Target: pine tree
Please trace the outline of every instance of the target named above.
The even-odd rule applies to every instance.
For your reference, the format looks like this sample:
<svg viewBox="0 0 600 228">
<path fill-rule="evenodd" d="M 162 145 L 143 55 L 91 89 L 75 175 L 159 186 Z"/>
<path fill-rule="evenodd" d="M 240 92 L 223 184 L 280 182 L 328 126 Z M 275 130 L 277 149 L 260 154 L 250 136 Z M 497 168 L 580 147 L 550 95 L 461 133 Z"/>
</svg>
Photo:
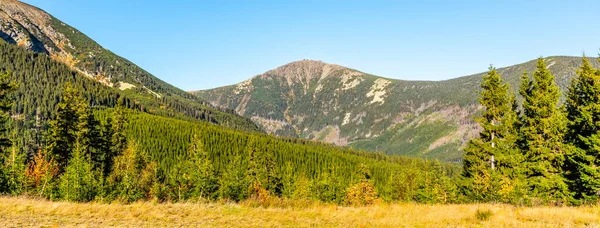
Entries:
<svg viewBox="0 0 600 228">
<path fill-rule="evenodd" d="M 246 147 L 247 155 L 248 153 L 248 168 L 246 176 L 250 185 L 250 194 L 252 195 L 256 193 L 261 189 L 265 188 L 266 180 L 267 179 L 265 170 L 263 164 L 262 150 L 258 148 L 258 144 L 254 138 L 250 137 Z"/>
<path fill-rule="evenodd" d="M 171 167 L 168 177 L 168 184 L 171 189 L 172 196 L 171 198 L 177 201 L 182 201 L 188 199 L 191 193 L 192 183 L 193 185 L 192 179 L 190 173 L 192 167 L 189 160 L 179 159 L 184 161 L 176 163 Z"/>
<path fill-rule="evenodd" d="M 190 149 L 190 157 L 189 161 L 192 163 L 191 167 L 191 177 L 193 185 L 192 194 L 198 197 L 211 199 L 215 197 L 218 189 L 218 180 L 216 176 L 212 161 L 209 156 L 208 152 L 204 148 L 204 146 L 200 138 L 196 135 L 194 135 Z"/>
<path fill-rule="evenodd" d="M 69 201 L 85 202 L 93 200 L 96 195 L 98 188 L 96 175 L 89 159 L 82 150 L 79 142 L 76 142 L 72 157 L 69 161 L 64 173 L 61 177 L 59 186 L 62 198 Z"/>
<path fill-rule="evenodd" d="M 14 158 L 17 158 L 13 147 L 12 153 L 6 149 L 12 145 L 11 140 L 7 136 L 7 122 L 9 118 L 9 112 L 11 109 L 13 101 L 10 98 L 11 93 L 16 89 L 16 84 L 9 81 L 10 72 L 0 73 L 0 192 L 13 192 L 14 188 L 14 176 L 15 174 L 12 169 L 6 169 L 4 160 L 8 165 L 12 164 L 11 168 L 14 168 L 16 164 Z"/>
<path fill-rule="evenodd" d="M 231 162 L 227 166 L 220 180 L 220 198 L 225 199 L 231 200 L 237 202 L 244 199 L 248 198 L 248 190 L 250 186 L 249 179 L 246 174 L 246 168 L 242 161 L 241 155 L 235 155 Z"/>
<path fill-rule="evenodd" d="M 25 158 L 25 154 L 20 152 L 14 144 L 11 148 L 9 155 L 5 159 L 5 164 L 1 164 L 5 170 L 6 186 L 4 191 L 13 195 L 21 194 L 25 191 L 26 183 L 25 171 L 26 169 Z"/>
<path fill-rule="evenodd" d="M 127 145 L 127 138 L 125 132 L 127 120 L 125 115 L 125 111 L 122 105 L 122 99 L 119 99 L 118 104 L 115 108 L 112 115 L 111 124 L 112 128 L 111 133 L 112 133 L 111 142 L 112 145 L 111 154 L 108 159 L 110 160 L 110 157 L 118 156 L 126 149 Z"/>
<path fill-rule="evenodd" d="M 313 192 L 313 183 L 304 173 L 300 173 L 296 179 L 295 180 L 292 194 L 291 198 L 294 199 L 311 199 L 314 197 Z"/>
<path fill-rule="evenodd" d="M 554 203 L 566 203 L 570 197 L 565 180 L 562 174 L 562 168 L 564 161 L 564 147 L 562 142 L 566 128 L 566 122 L 565 115 L 558 106 L 560 94 L 560 89 L 555 83 L 554 77 L 547 68 L 544 59 L 540 58 L 537 62 L 537 69 L 533 75 L 533 80 L 529 80 L 527 76 L 522 79 L 521 93 L 524 99 L 523 104 L 523 111 L 520 122 L 520 137 L 519 142 L 525 161 L 523 165 L 528 184 L 528 193 L 535 200 L 539 200 Z"/>
<path fill-rule="evenodd" d="M 135 142 L 129 142 L 124 152 L 115 158 L 113 170 L 108 178 L 108 184 L 113 191 L 112 194 L 113 197 L 127 202 L 133 202 L 142 199 L 146 195 L 145 188 L 148 187 L 148 183 L 142 183 L 144 182 L 148 182 L 149 176 L 144 174 L 146 169 L 147 171 L 152 164 L 148 161 L 147 155 L 144 152 L 140 150 Z"/>
<path fill-rule="evenodd" d="M 83 99 L 82 102 L 78 104 L 77 111 L 78 120 L 77 131 L 77 137 L 80 143 L 81 149 L 86 156 L 91 162 L 93 166 L 94 170 L 99 170 L 103 169 L 104 151 L 101 151 L 102 143 L 102 134 L 100 128 L 100 124 L 93 114 L 88 104 Z"/>
<path fill-rule="evenodd" d="M 287 198 L 291 198 L 295 189 L 294 190 L 294 185 L 296 177 L 296 175 L 294 175 L 294 171 L 291 162 L 287 162 L 284 169 L 282 179 L 282 183 L 283 187 L 282 196 Z"/>
<path fill-rule="evenodd" d="M 568 123 L 568 130 L 565 137 L 565 142 L 570 145 L 565 163 L 565 169 L 569 182 L 569 189 L 575 193 L 575 198 L 579 200 L 592 201 L 597 201 L 600 194 L 600 70 L 594 68 L 586 57 L 583 57 L 583 63 L 581 67 L 577 72 L 577 77 L 573 78 L 567 94 L 566 108 Z"/>
<path fill-rule="evenodd" d="M 516 126 L 517 115 L 513 107 L 514 101 L 514 96 L 510 91 L 509 85 L 502 80 L 501 76 L 494 67 L 490 67 L 488 73 L 484 75 L 482 83 L 479 102 L 484 108 L 481 117 L 476 118 L 477 123 L 481 126 L 482 130 L 479 137 L 470 140 L 464 150 L 465 154 L 463 160 L 463 170 L 462 175 L 463 179 L 462 188 L 464 194 L 476 201 L 480 201 L 499 200 L 495 196 L 500 190 L 495 184 L 500 178 L 511 179 L 519 179 L 518 166 L 522 160 L 518 150 L 515 148 L 517 137 Z"/>
<path fill-rule="evenodd" d="M 446 172 L 439 161 L 435 161 L 432 165 L 427 165 L 427 169 L 422 178 L 417 187 L 417 191 L 415 195 L 415 201 L 423 203 L 448 203 L 453 201 L 456 197 L 456 186 L 450 182 L 450 178 L 448 177 Z"/>
<path fill-rule="evenodd" d="M 80 106 L 83 102 L 81 97 L 78 95 L 78 91 L 72 87 L 68 82 L 65 86 L 64 94 L 61 101 L 58 105 L 58 109 L 56 113 L 56 119 L 51 122 L 51 133 L 48 140 L 48 150 L 52 156 L 54 156 L 61 170 L 63 170 L 71 156 L 71 152 L 75 149 L 74 145 L 77 138 L 79 122 L 79 114 Z"/>
<path fill-rule="evenodd" d="M 5 150 L 6 148 L 11 146 L 12 144 L 11 140 L 6 136 L 7 128 L 6 124 L 9 117 L 9 112 L 12 108 L 13 102 L 10 96 L 16 90 L 17 86 L 14 82 L 10 81 L 9 80 L 11 72 L 2 72 L 0 75 L 0 154 L 5 155 L 7 154 Z"/>
<path fill-rule="evenodd" d="M 114 154 L 112 150 L 112 144 L 113 130 L 111 118 L 108 118 L 105 123 L 101 124 L 101 134 L 98 151 L 100 152 L 99 157 L 101 164 L 101 168 L 104 177 L 108 176 L 112 170 L 114 159 Z"/>
</svg>

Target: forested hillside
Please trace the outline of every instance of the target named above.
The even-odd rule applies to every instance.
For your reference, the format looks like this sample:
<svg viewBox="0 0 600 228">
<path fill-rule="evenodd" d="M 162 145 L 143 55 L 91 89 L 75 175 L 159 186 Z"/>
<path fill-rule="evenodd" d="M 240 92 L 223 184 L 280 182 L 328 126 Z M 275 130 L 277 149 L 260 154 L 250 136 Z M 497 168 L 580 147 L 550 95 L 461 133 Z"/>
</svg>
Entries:
<svg viewBox="0 0 600 228">
<path fill-rule="evenodd" d="M 265 200 L 283 198 L 321 201 L 357 205 L 370 204 L 378 199 L 429 202 L 450 202 L 457 193 L 449 179 L 457 174 L 455 167 L 439 163 L 407 158 L 391 157 L 376 153 L 362 152 L 296 139 L 280 139 L 262 134 L 243 132 L 205 123 L 159 116 L 124 108 L 122 99 L 117 102 L 116 108 L 92 107 L 79 90 L 68 82 L 57 106 L 55 118 L 49 122 L 49 130 L 43 134 L 46 144 L 38 148 L 32 156 L 28 156 L 20 143 L 21 137 L 13 134 L 4 146 L 0 176 L 0 191 L 9 194 L 32 194 L 54 199 L 77 201 L 101 200 L 108 201 L 116 200 L 130 202 L 141 200 L 177 201 L 219 199 L 237 201 L 253 198 Z M 13 119 L 8 123 L 12 126 L 21 125 L 23 120 Z M 1 86 L 8 94 L 10 86 Z M 6 84 L 9 77 L 2 77 Z"/>
<path fill-rule="evenodd" d="M 403 155 L 457 162 L 462 159 L 462 148 L 471 137 L 477 135 L 479 129 L 473 119 L 481 109 L 476 98 L 483 73 L 442 81 L 407 81 L 384 78 L 341 66 L 312 60 L 304 60 L 287 64 L 259 75 L 235 85 L 193 92 L 217 106 L 233 109 L 241 115 L 251 118 L 267 131 L 275 134 L 310 139 L 372 151 L 381 151 L 387 154 Z M 581 58 L 556 56 L 544 58 L 548 69 L 556 75 L 557 83 L 564 92 L 571 78 L 575 75 L 575 70 L 581 63 Z M 498 69 L 515 92 L 520 82 L 520 77 L 524 71 L 533 72 L 536 60 Z M 594 57 L 591 64 L 598 66 Z"/>
<path fill-rule="evenodd" d="M 80 32 L 39 9 L 21 2 L 10 0 L 1 0 L 0 6 L 0 46 L 2 55 L 0 69 L 14 72 L 13 76 L 20 85 L 16 93 L 17 99 L 14 113 L 30 120 L 51 118 L 65 82 L 70 82 L 84 91 L 92 106 L 113 107 L 118 97 L 124 96 L 128 107 L 165 116 L 198 119 L 233 128 L 251 131 L 261 131 L 251 120 L 239 116 L 230 110 L 223 111 L 213 107 L 200 99 L 164 82 L 127 60 L 114 54 Z"/>
<path fill-rule="evenodd" d="M 20 144 L 21 138 L 17 130 L 23 121 L 8 115 L 11 103 L 9 94 L 15 89 L 7 74 L 0 75 L 0 108 L 12 134 L 0 139 L 3 154 L 0 172 L 0 191 L 6 194 L 31 194 L 53 199 L 84 202 L 93 200 L 131 202 L 142 200 L 171 201 L 204 200 L 247 201 L 266 206 L 284 200 L 315 200 L 346 205 L 370 205 L 380 201 L 413 201 L 427 203 L 499 202 L 520 205 L 576 205 L 597 203 L 600 198 L 600 167 L 597 160 L 598 126 L 600 87 L 600 73 L 586 57 L 568 88 L 565 105 L 560 105 L 560 90 L 544 59 L 540 58 L 533 73 L 523 73 L 517 96 L 494 67 L 482 78 L 479 102 L 483 109 L 476 122 L 483 130 L 468 142 L 460 176 L 455 166 L 413 158 L 393 157 L 371 152 L 362 152 L 306 140 L 278 138 L 262 134 L 243 132 L 205 123 L 154 115 L 125 108 L 120 98 L 115 108 L 92 107 L 79 90 L 67 82 L 45 137 L 46 142 L 30 158 Z"/>
<path fill-rule="evenodd" d="M 4 133 L 0 140 L 0 191 L 4 194 L 19 195 L 24 194 L 71 201 L 116 200 L 127 202 L 142 200 L 176 201 L 191 200 L 223 200 L 238 201 L 250 198 L 283 198 L 353 204 L 369 204 L 378 199 L 429 202 L 448 202 L 456 192 L 449 183 L 450 178 L 457 174 L 455 167 L 437 162 L 386 156 L 381 154 L 362 152 L 296 139 L 276 138 L 258 133 L 260 129 L 252 122 L 229 111 L 221 111 L 204 103 L 198 98 L 164 83 L 126 60 L 111 53 L 78 31 L 36 8 L 16 1 L 4 0 L 0 2 L 1 39 L 0 44 L 0 68 L 2 82 L 0 86 L 0 107 Z"/>
</svg>

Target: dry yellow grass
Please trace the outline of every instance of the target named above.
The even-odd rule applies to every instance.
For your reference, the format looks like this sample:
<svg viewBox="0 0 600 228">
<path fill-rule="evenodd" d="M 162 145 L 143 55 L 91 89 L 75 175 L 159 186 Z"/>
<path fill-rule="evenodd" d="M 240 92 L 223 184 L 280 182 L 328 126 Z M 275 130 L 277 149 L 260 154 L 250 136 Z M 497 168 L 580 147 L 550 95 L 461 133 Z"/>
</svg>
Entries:
<svg viewBox="0 0 600 228">
<path fill-rule="evenodd" d="M 54 202 L 24 198 L 0 197 L 0 227 L 71 227 L 75 226 L 94 227 L 119 226 L 130 227 L 182 227 L 336 227 L 508 227 L 600 227 L 600 206 L 590 207 L 516 207 L 508 205 L 477 204 L 465 205 L 423 205 L 407 203 L 395 204 L 382 204 L 374 206 L 354 208 L 315 204 L 299 208 L 258 208 L 233 204 L 213 204 L 199 203 L 173 204 L 169 203 L 161 204 L 146 202 L 128 205 L 92 203 L 84 204 L 61 202 Z M 475 216 L 478 210 L 484 212 L 490 211 L 491 215 L 487 219 Z"/>
</svg>

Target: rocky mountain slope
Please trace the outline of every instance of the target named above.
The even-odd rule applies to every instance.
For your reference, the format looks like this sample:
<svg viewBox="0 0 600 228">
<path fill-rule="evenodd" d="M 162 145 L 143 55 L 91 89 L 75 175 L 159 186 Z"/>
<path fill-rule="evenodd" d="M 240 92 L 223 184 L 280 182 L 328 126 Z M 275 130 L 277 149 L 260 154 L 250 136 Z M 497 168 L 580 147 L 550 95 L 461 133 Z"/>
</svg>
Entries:
<svg viewBox="0 0 600 228">
<path fill-rule="evenodd" d="M 407 81 L 384 78 L 337 65 L 311 60 L 305 60 L 290 63 L 235 85 L 201 91 L 192 92 L 216 106 L 233 109 L 239 114 L 250 118 L 263 127 L 266 131 L 278 135 L 300 137 L 373 151 L 382 151 L 386 153 L 439 159 L 447 161 L 459 161 L 462 155 L 461 148 L 469 138 L 477 135 L 478 129 L 472 118 L 480 108 L 477 101 L 481 73 L 443 81 Z M 580 63 L 580 58 L 558 56 L 546 58 L 549 68 L 556 76 L 559 85 L 564 89 Z M 531 61 L 498 70 L 516 91 L 523 71 L 533 72 L 535 66 L 535 61 Z"/>
<path fill-rule="evenodd" d="M 38 8 L 15 0 L 0 0 L 0 42 L 19 46 L 30 51 L 50 56 L 53 60 L 61 62 L 84 77 L 87 77 L 98 82 L 107 87 L 111 87 L 130 97 L 145 110 L 170 116 L 180 115 L 208 121 L 218 124 L 240 129 L 255 131 L 260 130 L 253 122 L 246 118 L 240 117 L 230 110 L 220 110 L 200 99 L 157 78 L 126 59 L 121 57 L 102 47 L 84 34 Z"/>
</svg>

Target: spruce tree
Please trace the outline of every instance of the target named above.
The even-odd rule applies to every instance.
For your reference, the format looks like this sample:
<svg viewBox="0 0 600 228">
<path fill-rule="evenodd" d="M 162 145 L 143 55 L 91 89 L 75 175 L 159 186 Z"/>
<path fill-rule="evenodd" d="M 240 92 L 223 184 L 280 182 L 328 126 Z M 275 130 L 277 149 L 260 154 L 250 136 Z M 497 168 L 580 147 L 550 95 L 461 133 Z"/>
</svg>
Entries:
<svg viewBox="0 0 600 228">
<path fill-rule="evenodd" d="M 66 83 L 64 93 L 61 101 L 58 105 L 58 107 L 55 120 L 51 122 L 51 132 L 48 141 L 48 150 L 55 159 L 61 170 L 63 170 L 71 156 L 71 152 L 75 149 L 75 142 L 77 138 L 79 123 L 80 106 L 83 102 L 81 97 L 78 95 L 78 91 L 72 87 L 70 83 Z"/>
<path fill-rule="evenodd" d="M 517 134 L 515 126 L 517 119 L 517 115 L 513 107 L 514 99 L 508 84 L 503 81 L 500 75 L 495 68 L 490 67 L 488 73 L 483 76 L 479 101 L 484 109 L 480 117 L 475 119 L 482 129 L 478 138 L 472 138 L 464 149 L 465 153 L 463 160 L 463 170 L 462 174 L 463 180 L 462 189 L 464 194 L 476 201 L 501 200 L 505 201 L 508 199 L 499 199 L 495 196 L 503 189 L 497 183 L 502 180 L 510 180 L 519 178 L 519 165 L 522 160 L 518 150 L 515 147 L 517 138 Z M 509 186 L 513 185 L 508 183 Z"/>
<path fill-rule="evenodd" d="M 114 167 L 108 178 L 108 183 L 112 190 L 113 197 L 128 202 L 133 202 L 142 199 L 146 193 L 144 188 L 148 184 L 141 183 L 146 181 L 148 177 L 144 175 L 144 171 L 147 170 L 150 164 L 146 154 L 141 150 L 140 150 L 135 142 L 129 142 L 126 148 L 121 155 L 115 157 Z"/>
<path fill-rule="evenodd" d="M 6 133 L 7 131 L 7 127 L 6 125 L 9 118 L 9 112 L 12 108 L 13 102 L 10 96 L 16 90 L 17 86 L 15 83 L 9 80 L 11 72 L 2 72 L 0 75 L 0 154 L 5 155 L 7 154 L 5 150 L 6 148 L 11 146 L 12 144 L 11 140 L 8 137 Z"/>
<path fill-rule="evenodd" d="M 568 130 L 565 137 L 565 142 L 570 145 L 565 163 L 565 172 L 568 178 L 569 188 L 575 195 L 574 197 L 579 200 L 592 201 L 597 201 L 600 193 L 600 70 L 594 68 L 586 57 L 583 57 L 583 63 L 581 67 L 577 72 L 577 77 L 573 78 L 567 94 L 566 108 L 568 123 Z"/>
<path fill-rule="evenodd" d="M 283 184 L 282 192 L 282 196 L 286 197 L 287 198 L 291 198 L 295 189 L 294 190 L 294 185 L 295 181 L 297 178 L 293 169 L 291 162 L 287 162 L 285 165 L 282 177 L 282 186 Z"/>
<path fill-rule="evenodd" d="M 190 168 L 191 176 L 193 187 L 192 191 L 195 196 L 202 198 L 206 198 L 211 199 L 215 197 L 218 189 L 218 180 L 216 176 L 212 161 L 208 153 L 204 148 L 204 146 L 200 138 L 196 135 L 194 135 L 190 149 L 190 160 L 192 164 Z"/>
<path fill-rule="evenodd" d="M 101 168 L 104 177 L 108 176 L 112 170 L 114 159 L 114 154 L 112 150 L 113 149 L 112 144 L 113 131 L 111 118 L 108 118 L 105 123 L 101 123 L 101 135 L 99 145 L 99 149 L 100 155 L 99 159 L 101 160 Z"/>
<path fill-rule="evenodd" d="M 436 160 L 433 164 L 427 166 L 427 168 L 421 180 L 418 184 L 417 189 L 414 200 L 421 203 L 448 203 L 455 199 L 456 191 L 455 185 L 453 185 L 447 175 L 440 162 Z"/>
<path fill-rule="evenodd" d="M 250 186 L 249 179 L 247 176 L 246 168 L 240 155 L 235 155 L 230 163 L 228 163 L 220 180 L 220 198 L 225 199 L 231 200 L 237 202 L 241 200 L 246 199 L 248 195 L 248 190 Z"/>
<path fill-rule="evenodd" d="M 75 142 L 75 149 L 70 160 L 69 161 L 64 173 L 61 177 L 59 186 L 62 198 L 69 201 L 85 202 L 93 200 L 96 195 L 98 189 L 96 176 L 89 158 L 83 152 L 79 142 Z"/>
<path fill-rule="evenodd" d="M 168 184 L 171 189 L 171 194 L 172 194 L 171 198 L 177 201 L 182 201 L 188 199 L 191 193 L 191 189 L 193 182 L 190 173 L 192 167 L 189 159 L 181 158 L 182 162 L 178 162 L 173 165 L 170 170 L 168 177 Z"/>
<path fill-rule="evenodd" d="M 82 151 L 91 162 L 95 170 L 99 170 L 103 169 L 104 151 L 101 151 L 102 145 L 101 133 L 100 124 L 93 114 L 89 106 L 86 101 L 82 100 L 82 102 L 78 104 L 77 111 L 78 120 L 77 131 L 77 135 L 80 145 Z"/>
<path fill-rule="evenodd" d="M 112 154 L 108 157 L 112 157 L 119 156 L 126 149 L 127 145 L 127 138 L 125 133 L 125 129 L 127 121 L 124 108 L 122 104 L 123 102 L 122 98 L 120 98 L 117 105 L 114 110 L 112 114 L 111 124 L 112 128 L 111 132 L 112 134 L 111 140 L 112 148 L 111 150 Z"/>
<path fill-rule="evenodd" d="M 564 133 L 566 129 L 566 122 L 565 115 L 558 106 L 560 91 L 559 87 L 556 85 L 554 77 L 547 68 L 543 58 L 539 58 L 536 66 L 537 68 L 533 75 L 533 81 L 524 76 L 520 92 L 524 98 L 523 103 L 523 111 L 520 122 L 520 134 L 519 145 L 525 160 L 523 164 L 525 174 L 527 179 L 528 193 L 533 199 L 553 203 L 565 203 L 570 199 L 570 195 L 562 173 L 562 168 L 564 161 L 564 147 L 563 143 Z"/>
<path fill-rule="evenodd" d="M 14 149 L 7 151 L 7 148 L 11 146 L 12 143 L 7 134 L 7 122 L 9 118 L 9 112 L 11 109 L 13 101 L 10 98 L 11 93 L 16 89 L 16 84 L 9 81 L 10 72 L 4 72 L 0 74 L 0 192 L 12 192 L 14 188 L 10 186 L 13 186 L 12 182 L 14 174 L 10 169 L 5 169 L 5 161 L 10 164 L 15 165 L 14 155 L 16 156 Z M 8 151 L 13 151 L 10 155 Z M 11 164 L 11 158 L 13 159 Z"/>
</svg>

